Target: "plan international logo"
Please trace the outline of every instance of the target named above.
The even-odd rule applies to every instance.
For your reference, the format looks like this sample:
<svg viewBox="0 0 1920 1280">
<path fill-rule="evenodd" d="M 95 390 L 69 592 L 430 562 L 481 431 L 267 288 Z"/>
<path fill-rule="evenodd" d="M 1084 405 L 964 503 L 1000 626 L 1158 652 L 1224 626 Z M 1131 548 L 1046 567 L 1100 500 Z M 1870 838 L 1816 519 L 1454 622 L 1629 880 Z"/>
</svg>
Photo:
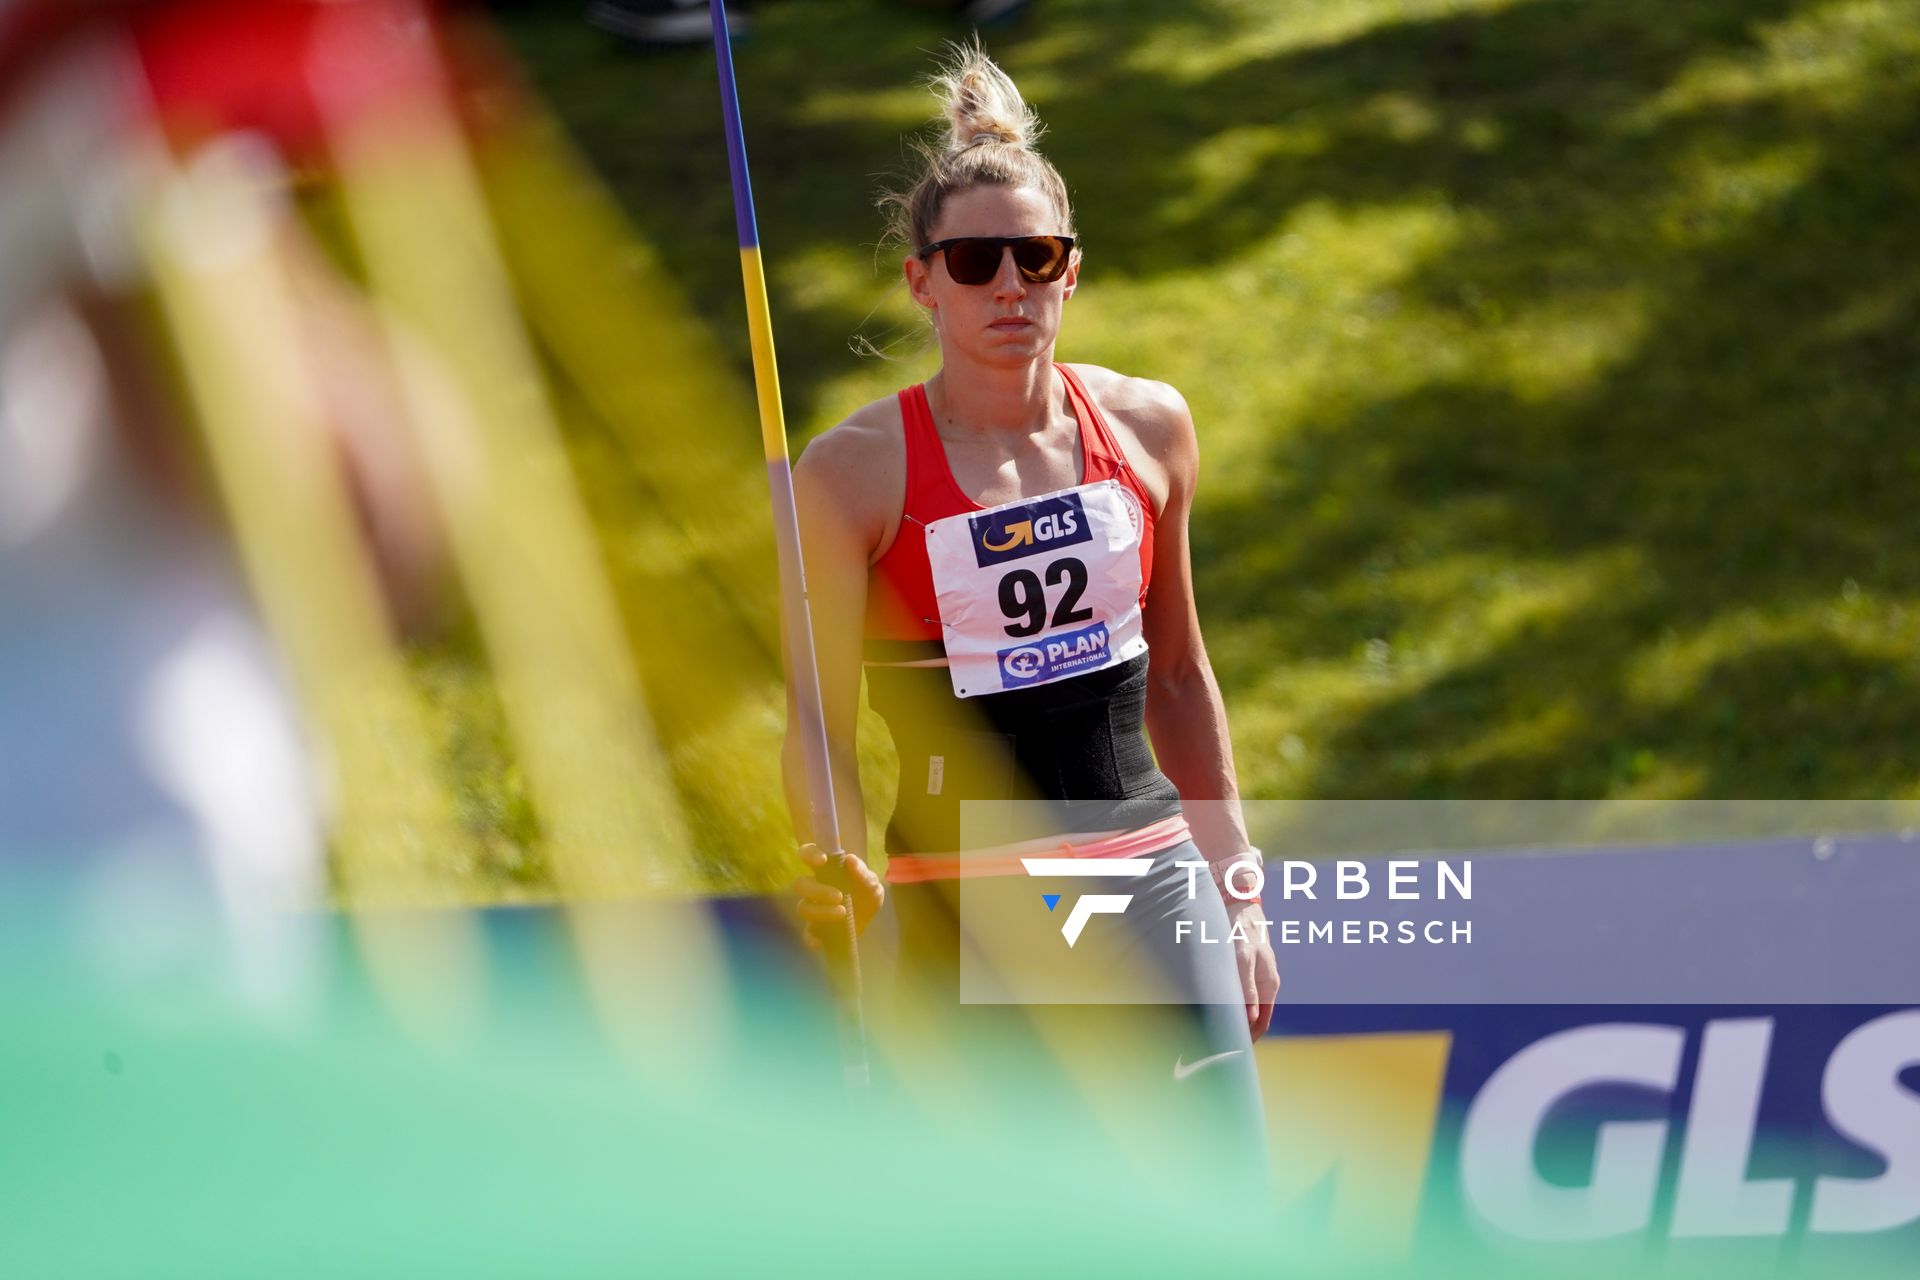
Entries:
<svg viewBox="0 0 1920 1280">
<path fill-rule="evenodd" d="M 1088 627 L 1057 635 L 1037 643 L 1001 650 L 997 654 L 1003 676 L 1003 687 L 1010 688 L 1037 681 L 1053 679 L 1084 667 L 1103 665 L 1110 647 L 1110 632 L 1105 622 L 1098 622 Z"/>
</svg>

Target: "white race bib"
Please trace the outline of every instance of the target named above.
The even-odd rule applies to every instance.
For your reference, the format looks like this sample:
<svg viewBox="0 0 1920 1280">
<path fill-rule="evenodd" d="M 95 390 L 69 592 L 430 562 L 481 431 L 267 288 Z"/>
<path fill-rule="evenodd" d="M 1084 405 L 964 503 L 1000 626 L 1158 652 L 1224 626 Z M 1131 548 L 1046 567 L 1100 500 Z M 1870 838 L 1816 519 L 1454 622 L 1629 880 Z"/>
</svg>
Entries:
<svg viewBox="0 0 1920 1280">
<path fill-rule="evenodd" d="M 931 522 L 926 528 L 926 542 L 952 683 L 961 698 L 1050 683 L 1129 660 L 1147 651 L 1140 606 L 1143 514 L 1138 500 L 1116 480 L 1111 479 Z"/>
</svg>

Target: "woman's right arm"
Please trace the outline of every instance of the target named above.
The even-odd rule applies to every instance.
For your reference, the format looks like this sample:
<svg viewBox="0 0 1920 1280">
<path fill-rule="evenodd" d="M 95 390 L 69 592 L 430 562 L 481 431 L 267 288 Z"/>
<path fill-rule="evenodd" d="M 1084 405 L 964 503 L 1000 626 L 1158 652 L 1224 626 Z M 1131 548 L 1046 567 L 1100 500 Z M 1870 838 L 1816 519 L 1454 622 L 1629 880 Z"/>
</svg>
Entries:
<svg viewBox="0 0 1920 1280">
<path fill-rule="evenodd" d="M 842 426 L 812 442 L 794 469 L 794 485 L 823 714 L 833 777 L 841 847 L 851 854 L 865 855 L 865 822 L 859 778 L 856 738 L 869 555 L 874 544 L 863 531 L 856 487 L 849 483 L 857 454 Z M 815 842 L 804 742 L 791 655 L 783 653 L 788 674 L 787 730 L 783 753 L 784 784 L 797 835 L 803 844 Z"/>
<path fill-rule="evenodd" d="M 869 565 L 888 530 L 887 496 L 898 501 L 904 488 L 904 462 L 890 457 L 888 436 L 870 408 L 810 443 L 794 470 L 794 487 L 841 849 L 849 853 L 848 877 L 855 890 L 856 924 L 863 928 L 884 897 L 878 880 L 866 866 L 866 824 L 856 743 Z M 806 847 L 824 839 L 813 827 L 805 741 L 794 690 L 791 655 L 786 655 L 788 724 L 782 759 L 786 797 L 809 874 L 823 866 L 825 858 Z M 839 894 L 808 876 L 797 882 L 803 920 L 818 924 L 839 915 Z"/>
</svg>

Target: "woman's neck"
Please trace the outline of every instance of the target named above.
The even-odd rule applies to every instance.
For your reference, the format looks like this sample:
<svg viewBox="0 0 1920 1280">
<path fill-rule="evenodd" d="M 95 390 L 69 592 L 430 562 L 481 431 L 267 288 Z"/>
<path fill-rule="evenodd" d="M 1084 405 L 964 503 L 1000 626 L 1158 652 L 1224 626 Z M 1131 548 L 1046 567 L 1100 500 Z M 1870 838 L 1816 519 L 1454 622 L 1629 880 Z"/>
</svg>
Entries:
<svg viewBox="0 0 1920 1280">
<path fill-rule="evenodd" d="M 1034 436 L 1046 432 L 1054 423 L 1059 393 L 1052 360 L 1045 359 L 1014 367 L 946 364 L 929 380 L 928 390 L 939 426 L 972 435 Z"/>
</svg>

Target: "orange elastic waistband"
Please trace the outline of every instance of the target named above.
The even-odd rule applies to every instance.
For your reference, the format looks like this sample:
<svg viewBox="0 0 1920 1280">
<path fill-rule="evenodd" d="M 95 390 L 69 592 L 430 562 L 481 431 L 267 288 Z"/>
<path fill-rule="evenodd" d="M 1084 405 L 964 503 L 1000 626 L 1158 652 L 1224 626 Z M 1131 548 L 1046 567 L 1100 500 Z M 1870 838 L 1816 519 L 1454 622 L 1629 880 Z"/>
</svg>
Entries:
<svg viewBox="0 0 1920 1280">
<path fill-rule="evenodd" d="M 1141 828 L 1122 832 L 1079 834 L 1048 838 L 963 853 L 941 854 L 891 854 L 884 877 L 888 883 L 902 884 L 997 875 L 1024 874 L 1020 858 L 1044 854 L 1086 858 L 1120 858 L 1144 856 L 1164 850 L 1189 838 L 1189 826 L 1183 815 L 1175 815 Z"/>
</svg>

